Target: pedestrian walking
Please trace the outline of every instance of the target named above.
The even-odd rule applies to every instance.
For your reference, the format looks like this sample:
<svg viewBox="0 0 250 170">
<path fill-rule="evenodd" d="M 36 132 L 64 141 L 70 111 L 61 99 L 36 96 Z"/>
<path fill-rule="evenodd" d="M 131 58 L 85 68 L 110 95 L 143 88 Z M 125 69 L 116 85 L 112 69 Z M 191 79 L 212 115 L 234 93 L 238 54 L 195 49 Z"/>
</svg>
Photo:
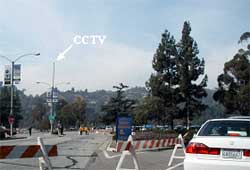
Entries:
<svg viewBox="0 0 250 170">
<path fill-rule="evenodd" d="M 62 122 L 61 124 L 60 131 L 61 135 L 63 135 L 63 133 L 64 127 Z"/>
<path fill-rule="evenodd" d="M 28 129 L 29 133 L 29 136 L 33 135 L 32 134 L 32 127 L 31 125 Z"/>
<path fill-rule="evenodd" d="M 60 121 L 59 120 L 57 126 L 58 136 L 61 136 L 61 133 L 62 125 Z"/>
</svg>

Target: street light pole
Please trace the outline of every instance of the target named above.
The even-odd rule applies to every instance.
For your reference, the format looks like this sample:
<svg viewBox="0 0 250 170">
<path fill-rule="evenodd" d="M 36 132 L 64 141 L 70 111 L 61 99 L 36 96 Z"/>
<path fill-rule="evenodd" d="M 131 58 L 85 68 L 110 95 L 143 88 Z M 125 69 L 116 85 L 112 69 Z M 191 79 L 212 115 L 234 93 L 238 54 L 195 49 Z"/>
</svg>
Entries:
<svg viewBox="0 0 250 170">
<path fill-rule="evenodd" d="M 51 95 L 51 102 L 52 106 L 50 107 L 52 107 L 51 114 L 54 118 L 55 116 L 55 109 L 54 105 L 55 107 L 54 102 L 54 88 L 55 74 L 55 62 L 53 62 L 53 66 L 52 79 Z M 55 120 L 50 120 L 51 122 L 50 121 L 51 125 L 51 135 L 53 132 L 53 121 Z"/>
<path fill-rule="evenodd" d="M 26 56 L 38 56 L 41 54 L 39 53 L 27 53 L 29 54 L 25 54 L 18 57 L 14 60 L 12 60 L 5 56 L 1 55 L 0 56 L 1 57 L 7 60 L 11 63 L 11 97 L 10 106 L 11 104 L 10 108 L 10 112 L 9 116 L 12 117 L 13 117 L 13 106 L 14 90 L 14 70 L 15 62 L 22 58 Z M 13 123 L 10 123 L 10 136 L 13 136 Z"/>
<path fill-rule="evenodd" d="M 10 112 L 10 116 L 13 116 L 13 101 L 14 95 L 13 97 L 14 93 L 14 66 L 15 62 L 13 60 L 11 63 L 11 103 Z M 10 135 L 13 136 L 13 123 L 10 123 Z"/>
<path fill-rule="evenodd" d="M 52 81 L 50 85 L 50 83 L 42 82 L 37 82 L 37 84 L 44 84 L 49 86 L 50 89 L 51 87 L 51 92 L 50 96 L 47 96 L 50 98 L 51 104 L 51 117 L 50 123 L 51 127 L 51 134 L 53 134 L 53 126 L 54 120 L 51 118 L 54 117 L 56 116 L 55 102 L 54 98 L 56 85 L 57 86 L 63 84 L 70 84 L 70 82 L 62 82 L 55 84 L 55 62 L 53 62 L 52 78 Z"/>
</svg>

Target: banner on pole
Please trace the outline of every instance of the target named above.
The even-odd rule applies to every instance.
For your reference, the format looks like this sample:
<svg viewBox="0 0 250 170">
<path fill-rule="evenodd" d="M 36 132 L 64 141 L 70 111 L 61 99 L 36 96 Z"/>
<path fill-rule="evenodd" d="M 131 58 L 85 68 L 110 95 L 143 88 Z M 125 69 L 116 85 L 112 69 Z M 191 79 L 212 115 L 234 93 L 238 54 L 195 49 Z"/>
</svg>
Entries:
<svg viewBox="0 0 250 170">
<path fill-rule="evenodd" d="M 11 84 L 11 66 L 9 65 L 5 65 L 4 78 L 4 86 L 10 86 Z"/>
<path fill-rule="evenodd" d="M 15 83 L 18 84 L 20 83 L 21 79 L 21 65 L 19 64 L 15 64 L 14 67 L 14 77 L 13 78 Z"/>
</svg>

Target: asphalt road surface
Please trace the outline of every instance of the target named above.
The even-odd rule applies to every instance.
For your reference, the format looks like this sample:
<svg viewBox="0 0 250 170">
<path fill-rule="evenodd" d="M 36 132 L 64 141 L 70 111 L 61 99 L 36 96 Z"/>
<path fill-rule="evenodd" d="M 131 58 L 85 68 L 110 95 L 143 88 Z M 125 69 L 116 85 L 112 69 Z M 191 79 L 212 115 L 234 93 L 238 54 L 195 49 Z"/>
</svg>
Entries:
<svg viewBox="0 0 250 170">
<path fill-rule="evenodd" d="M 59 137 L 55 135 L 51 135 L 47 133 L 33 133 L 32 137 L 21 139 L 14 140 L 0 141 L 0 145 L 21 145 L 36 144 L 38 136 L 44 139 L 44 144 L 57 144 L 58 148 L 58 157 L 50 157 L 52 165 L 55 170 L 71 170 L 115 170 L 118 162 L 120 158 L 121 153 L 115 153 L 106 151 L 106 148 L 109 143 L 111 139 L 110 135 L 101 133 L 96 134 L 84 135 L 80 136 L 77 132 L 66 132 L 66 135 L 62 137 Z M 164 150 L 162 151 L 154 151 L 138 152 L 137 155 L 139 163 L 141 170 L 183 170 L 182 160 L 175 160 L 172 166 L 168 168 L 168 163 L 173 150 Z M 0 170 L 39 170 L 39 164 L 37 158 L 27 159 L 6 159 L 0 160 Z M 133 168 L 133 162 L 131 156 L 126 156 L 122 168 Z M 183 155 L 180 150 L 177 155 Z M 23 136 L 28 136 L 27 134 L 23 134 Z"/>
<path fill-rule="evenodd" d="M 58 148 L 58 157 L 50 157 L 51 162 L 54 169 L 58 169 L 63 170 L 67 169 L 82 170 L 87 168 L 93 163 L 97 156 L 98 147 L 99 148 L 110 138 L 106 135 L 102 134 L 96 134 L 84 135 L 80 136 L 77 132 L 66 132 L 66 135 L 62 137 L 59 137 L 55 135 L 51 135 L 47 133 L 35 133 L 30 137 L 24 139 L 10 140 L 0 141 L 0 145 L 4 146 L 7 145 L 22 145 L 37 144 L 37 137 L 39 136 L 44 139 L 44 144 L 52 145 L 53 144 L 57 144 Z M 26 158 L 24 159 L 4 159 L 0 160 L 0 170 L 39 170 L 39 163 L 37 158 Z"/>
<path fill-rule="evenodd" d="M 183 170 L 183 160 L 177 159 L 174 160 L 171 166 L 168 166 L 169 161 L 173 150 L 171 149 L 172 150 L 153 151 L 137 152 L 137 154 L 139 165 L 141 170 Z M 96 159 L 95 163 L 86 170 L 115 170 L 119 160 L 121 154 L 104 151 L 100 152 L 98 152 L 98 156 Z M 127 169 L 134 169 L 132 157 L 129 155 L 127 156 L 126 156 L 123 165 L 122 163 L 122 168 Z M 178 156 L 183 156 L 183 154 L 181 150 L 180 149 L 177 153 Z"/>
</svg>

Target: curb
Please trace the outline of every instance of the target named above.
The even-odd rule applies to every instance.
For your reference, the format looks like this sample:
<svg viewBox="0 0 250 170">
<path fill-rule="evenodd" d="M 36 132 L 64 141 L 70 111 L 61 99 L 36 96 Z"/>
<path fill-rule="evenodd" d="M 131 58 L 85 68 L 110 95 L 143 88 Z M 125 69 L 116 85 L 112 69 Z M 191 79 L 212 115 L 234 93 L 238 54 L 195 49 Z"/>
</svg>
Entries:
<svg viewBox="0 0 250 170">
<path fill-rule="evenodd" d="M 107 146 L 106 150 L 112 152 L 117 152 L 116 148 L 111 148 L 110 146 L 112 142 L 113 141 L 109 142 L 109 144 Z"/>
</svg>

